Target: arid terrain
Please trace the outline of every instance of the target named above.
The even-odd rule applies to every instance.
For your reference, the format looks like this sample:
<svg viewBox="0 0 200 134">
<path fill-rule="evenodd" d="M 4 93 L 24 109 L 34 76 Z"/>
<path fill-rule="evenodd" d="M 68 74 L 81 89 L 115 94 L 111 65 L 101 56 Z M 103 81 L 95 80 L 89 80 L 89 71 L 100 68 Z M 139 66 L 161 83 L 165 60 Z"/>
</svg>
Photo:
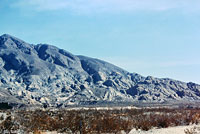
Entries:
<svg viewBox="0 0 200 134">
<path fill-rule="evenodd" d="M 159 133 L 161 134 L 161 130 L 167 133 L 167 131 L 172 132 L 174 127 L 176 131 L 180 130 L 187 134 L 193 134 L 189 132 L 199 131 L 197 130 L 199 129 L 192 127 L 199 124 L 200 120 L 200 108 L 147 108 L 125 107 L 100 107 L 98 108 L 80 108 L 58 109 L 34 109 L 30 110 L 26 109 L 16 110 L 1 110 L 0 115 L 0 127 L 1 133 L 10 133 L 14 132 L 19 134 L 30 133 L 38 134 L 44 132 L 51 132 L 65 134 L 79 134 L 77 133 L 86 134 L 94 134 L 105 133 L 109 134 L 126 133 L 134 134 L 138 133 L 145 134 Z"/>
</svg>

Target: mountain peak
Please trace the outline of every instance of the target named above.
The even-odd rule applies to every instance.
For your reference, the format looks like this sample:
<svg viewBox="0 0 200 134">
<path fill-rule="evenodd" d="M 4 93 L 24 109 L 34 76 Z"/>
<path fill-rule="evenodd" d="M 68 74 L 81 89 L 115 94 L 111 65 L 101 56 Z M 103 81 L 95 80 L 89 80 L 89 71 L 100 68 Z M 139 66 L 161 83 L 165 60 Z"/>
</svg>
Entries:
<svg viewBox="0 0 200 134">
<path fill-rule="evenodd" d="M 2 39 L 2 37 L 5 38 L 17 38 L 13 36 L 8 34 L 4 34 L 0 36 Z"/>
<path fill-rule="evenodd" d="M 27 43 L 24 41 L 18 38 L 8 34 L 2 34 L 4 35 L 0 36 L 0 46 L 5 48 L 14 49 L 19 49 L 23 50 L 29 48 L 27 49 L 31 49 L 32 45 Z"/>
<path fill-rule="evenodd" d="M 24 41 L 14 36 L 8 34 L 4 34 L 0 36 L 0 38 L 7 39 L 5 40 L 10 39 L 15 42 L 18 41 L 16 42 L 26 43 Z"/>
</svg>

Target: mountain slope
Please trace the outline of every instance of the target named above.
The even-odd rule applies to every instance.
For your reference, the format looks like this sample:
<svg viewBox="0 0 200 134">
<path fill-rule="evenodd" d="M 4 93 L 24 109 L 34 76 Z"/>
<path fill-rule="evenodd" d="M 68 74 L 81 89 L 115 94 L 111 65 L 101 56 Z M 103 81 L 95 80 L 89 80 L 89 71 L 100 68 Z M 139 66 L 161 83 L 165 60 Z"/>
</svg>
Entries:
<svg viewBox="0 0 200 134">
<path fill-rule="evenodd" d="M 57 47 L 45 44 L 32 45 L 12 36 L 6 34 L 1 36 L 0 37 L 0 98 L 1 102 L 7 102 L 15 104 L 20 104 L 30 106 L 34 105 L 43 106 L 64 107 L 68 105 L 93 104 L 95 103 L 118 102 L 161 102 L 173 100 L 174 101 L 196 101 L 200 100 L 200 86 L 193 83 L 186 83 L 170 79 L 161 79 L 150 77 L 144 77 L 135 73 L 130 73 L 120 68 L 101 60 L 82 56 L 77 56 Z"/>
</svg>

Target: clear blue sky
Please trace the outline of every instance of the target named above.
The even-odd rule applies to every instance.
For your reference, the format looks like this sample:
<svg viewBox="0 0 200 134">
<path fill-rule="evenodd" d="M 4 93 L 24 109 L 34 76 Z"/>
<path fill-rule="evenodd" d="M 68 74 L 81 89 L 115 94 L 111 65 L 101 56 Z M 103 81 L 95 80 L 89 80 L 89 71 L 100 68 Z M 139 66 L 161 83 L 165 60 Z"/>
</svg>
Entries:
<svg viewBox="0 0 200 134">
<path fill-rule="evenodd" d="M 144 76 L 167 77 L 188 82 L 192 81 L 200 84 L 200 0 L 0 0 L 0 34 L 10 34 L 22 39 L 29 43 L 37 44 L 40 43 L 48 43 L 64 49 L 78 55 L 84 55 L 101 59 L 108 61 L 125 69 L 131 72 L 136 72 Z"/>
</svg>

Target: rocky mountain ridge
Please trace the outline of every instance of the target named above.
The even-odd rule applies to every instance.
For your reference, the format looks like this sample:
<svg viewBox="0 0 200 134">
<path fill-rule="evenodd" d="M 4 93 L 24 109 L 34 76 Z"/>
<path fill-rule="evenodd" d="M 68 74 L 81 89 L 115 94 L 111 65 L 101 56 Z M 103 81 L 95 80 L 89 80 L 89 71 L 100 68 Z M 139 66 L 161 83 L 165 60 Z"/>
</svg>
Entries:
<svg viewBox="0 0 200 134">
<path fill-rule="evenodd" d="M 159 103 L 167 101 L 200 101 L 200 85 L 191 82 L 187 83 L 166 78 L 164 79 L 155 78 L 150 76 L 144 77 L 136 73 L 130 73 L 116 66 L 101 60 L 87 57 L 74 55 L 64 50 L 51 45 L 45 44 L 32 45 L 10 35 L 5 34 L 0 37 L 0 102 L 12 103 L 17 105 L 34 106 L 40 106 L 65 107 L 69 105 L 76 105 L 104 103 L 111 102 L 115 103 L 126 102 L 154 102 Z"/>
</svg>

